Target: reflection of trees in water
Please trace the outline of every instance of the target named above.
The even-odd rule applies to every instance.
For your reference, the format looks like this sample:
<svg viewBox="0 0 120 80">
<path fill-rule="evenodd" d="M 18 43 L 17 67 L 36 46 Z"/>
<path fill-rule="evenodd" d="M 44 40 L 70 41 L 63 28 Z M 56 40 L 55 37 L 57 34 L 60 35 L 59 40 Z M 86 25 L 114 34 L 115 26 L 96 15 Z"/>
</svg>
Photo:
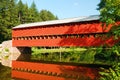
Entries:
<svg viewBox="0 0 120 80">
<path fill-rule="evenodd" d="M 47 51 L 50 51 L 46 49 L 46 53 L 41 53 L 43 52 L 39 53 L 39 50 L 41 51 L 43 50 L 38 49 L 37 50 L 33 49 L 32 54 L 32 60 L 38 60 L 49 61 L 64 62 L 72 62 L 79 63 L 83 62 L 84 64 L 84 62 L 89 63 L 93 63 L 94 61 L 95 50 L 91 49 L 92 48 L 89 49 L 76 47 L 73 47 L 69 48 L 58 48 L 57 51 L 59 52 L 51 52 L 53 51 L 49 52 Z M 64 50 L 63 49 L 67 51 L 62 51 L 60 50 Z"/>
<path fill-rule="evenodd" d="M 7 67 L 4 66 L 0 64 L 0 79 L 5 80 L 11 80 L 11 68 Z"/>
</svg>

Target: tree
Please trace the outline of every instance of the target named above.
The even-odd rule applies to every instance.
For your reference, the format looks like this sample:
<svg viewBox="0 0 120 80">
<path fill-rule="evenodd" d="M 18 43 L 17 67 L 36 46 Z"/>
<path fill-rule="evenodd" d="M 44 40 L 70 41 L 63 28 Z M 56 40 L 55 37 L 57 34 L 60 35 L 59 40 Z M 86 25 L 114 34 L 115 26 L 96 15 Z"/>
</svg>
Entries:
<svg viewBox="0 0 120 80">
<path fill-rule="evenodd" d="M 0 0 L 0 30 L 1 28 L 0 35 L 1 38 L 0 41 L 1 42 L 4 40 L 11 39 L 11 29 L 12 27 L 17 25 L 18 21 L 17 23 L 18 19 L 17 21 L 16 10 L 16 6 L 15 8 L 16 4 L 15 6 L 15 0 Z"/>
<path fill-rule="evenodd" d="M 29 15 L 32 13 L 29 12 L 29 8 L 27 4 L 24 4 L 23 10 L 22 23 L 28 23 L 32 22 L 30 19 Z"/>
<path fill-rule="evenodd" d="M 120 36 L 120 24 L 115 23 L 119 21 L 120 21 L 120 0 L 101 0 L 101 2 L 100 2 L 98 10 L 100 11 L 100 20 L 108 25 L 111 24 L 112 26 L 111 31 L 110 29 L 110 34 L 115 36 L 113 37 L 116 39 L 118 39 Z M 114 48 L 115 49 L 116 49 L 120 46 L 119 42 L 120 44 L 120 41 L 118 41 L 118 43 L 114 46 L 119 46 Z M 120 55 L 118 53 L 115 54 Z"/>
<path fill-rule="evenodd" d="M 101 0 L 100 4 L 97 6 L 99 6 L 98 10 L 100 11 L 101 20 L 102 22 L 106 22 L 108 24 L 113 23 L 120 20 L 120 0 Z"/>
<path fill-rule="evenodd" d="M 18 0 L 0 0 L 0 43 L 5 40 L 7 40 L 11 39 L 11 31 L 12 27 L 13 27 L 19 24 L 28 23 L 42 21 L 44 21 L 40 18 L 42 17 L 39 17 L 39 13 L 34 2 L 32 3 L 31 7 L 27 7 L 29 6 L 27 4 L 23 4 L 22 0 L 19 0 L 18 4 L 17 1 Z M 47 12 L 47 14 L 49 13 L 50 15 L 45 15 L 49 18 L 47 20 L 55 19 L 53 14 L 49 11 L 50 12 Z"/>
<path fill-rule="evenodd" d="M 120 24 L 116 24 L 116 22 L 120 21 L 120 0 L 101 0 L 100 4 L 97 6 L 99 6 L 98 10 L 100 11 L 100 19 L 102 22 L 107 24 L 107 25 L 111 24 L 112 26 L 111 30 L 110 31 L 110 35 L 113 35 L 115 39 L 119 39 L 120 37 Z M 119 63 L 120 59 L 120 46 L 119 48 L 120 44 L 120 41 L 118 41 L 118 43 L 113 46 L 111 51 L 115 56 L 113 57 L 116 57 L 116 61 L 114 65 L 113 63 L 113 66 L 107 70 L 106 69 L 102 72 L 99 73 L 103 76 L 101 79 L 102 80 L 119 80 L 120 78 L 120 61 Z"/>
<path fill-rule="evenodd" d="M 42 22 L 43 21 L 54 20 L 59 19 L 57 17 L 53 15 L 50 11 L 45 10 L 41 10 L 39 14 L 39 16 Z"/>
<path fill-rule="evenodd" d="M 30 8 L 29 7 L 29 11 L 30 15 L 29 13 L 29 17 L 31 20 L 31 22 L 35 22 L 39 21 L 38 11 L 34 2 L 33 2 Z"/>
<path fill-rule="evenodd" d="M 24 9 L 24 5 L 21 0 L 19 0 L 18 5 L 17 3 L 17 8 L 18 12 L 17 10 L 18 14 L 18 18 L 21 24 L 22 22 L 23 24 L 23 14 L 24 10 L 22 9 Z"/>
</svg>

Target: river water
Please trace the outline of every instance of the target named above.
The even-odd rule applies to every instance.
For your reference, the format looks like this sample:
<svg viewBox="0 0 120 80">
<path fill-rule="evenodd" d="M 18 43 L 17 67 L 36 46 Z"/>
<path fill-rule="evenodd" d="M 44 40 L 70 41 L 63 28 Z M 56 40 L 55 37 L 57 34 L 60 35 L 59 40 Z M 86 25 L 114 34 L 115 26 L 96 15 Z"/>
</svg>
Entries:
<svg viewBox="0 0 120 80">
<path fill-rule="evenodd" d="M 12 80 L 11 77 L 11 68 L 7 67 L 4 66 L 0 64 L 0 80 Z"/>
</svg>

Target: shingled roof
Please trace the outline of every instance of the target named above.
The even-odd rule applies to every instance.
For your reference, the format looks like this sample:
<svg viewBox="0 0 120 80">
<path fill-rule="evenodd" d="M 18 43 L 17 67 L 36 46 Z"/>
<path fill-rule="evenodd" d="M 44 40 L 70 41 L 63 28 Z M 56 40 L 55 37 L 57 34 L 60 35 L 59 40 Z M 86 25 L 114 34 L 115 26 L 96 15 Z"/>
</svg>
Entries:
<svg viewBox="0 0 120 80">
<path fill-rule="evenodd" d="M 54 20 L 41 22 L 30 23 L 26 24 L 22 24 L 15 27 L 13 27 L 13 29 L 24 28 L 32 27 L 39 26 L 52 25 L 59 24 L 72 23 L 77 22 L 81 22 L 90 21 L 99 20 L 99 16 L 97 15 L 93 15 L 91 16 L 86 16 L 88 17 L 85 16 L 73 18 L 64 19 L 58 20 Z"/>
</svg>

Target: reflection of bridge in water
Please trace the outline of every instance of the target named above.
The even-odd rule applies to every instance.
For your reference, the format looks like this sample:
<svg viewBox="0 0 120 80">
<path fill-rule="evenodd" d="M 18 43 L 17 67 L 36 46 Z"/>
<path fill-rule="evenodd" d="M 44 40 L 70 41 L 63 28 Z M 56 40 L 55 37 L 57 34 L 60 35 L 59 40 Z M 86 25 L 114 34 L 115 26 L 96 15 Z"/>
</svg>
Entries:
<svg viewBox="0 0 120 80">
<path fill-rule="evenodd" d="M 85 47 L 105 45 L 110 45 L 110 46 L 114 44 L 113 38 L 107 38 L 106 35 L 109 30 L 110 30 L 111 26 L 107 26 L 109 27 L 106 29 L 104 29 L 105 26 L 101 27 L 102 23 L 99 22 L 99 17 L 97 16 L 90 16 L 88 17 L 81 17 L 69 19 L 59 20 L 50 21 L 33 23 L 28 24 L 24 24 L 17 26 L 12 29 L 12 36 L 13 46 L 18 47 L 18 49 L 22 49 L 23 48 L 29 50 L 28 52 L 24 52 L 24 53 L 27 53 L 31 54 L 31 52 L 30 47 L 34 47 L 32 46 L 39 47 L 69 47 L 73 46 L 78 47 Z M 52 64 L 29 62 L 13 61 L 13 64 L 12 77 L 16 77 L 21 78 L 26 75 L 24 78 L 32 80 L 40 79 L 41 78 L 43 80 L 52 80 L 73 80 L 85 78 L 86 79 L 93 79 L 98 78 L 98 72 L 96 68 L 86 66 L 86 67 L 79 66 L 67 64 L 61 65 L 63 64 Z M 21 50 L 22 56 L 22 57 L 27 58 L 29 58 L 28 54 L 25 57 L 25 54 L 23 54 L 23 52 L 25 50 Z"/>
</svg>

